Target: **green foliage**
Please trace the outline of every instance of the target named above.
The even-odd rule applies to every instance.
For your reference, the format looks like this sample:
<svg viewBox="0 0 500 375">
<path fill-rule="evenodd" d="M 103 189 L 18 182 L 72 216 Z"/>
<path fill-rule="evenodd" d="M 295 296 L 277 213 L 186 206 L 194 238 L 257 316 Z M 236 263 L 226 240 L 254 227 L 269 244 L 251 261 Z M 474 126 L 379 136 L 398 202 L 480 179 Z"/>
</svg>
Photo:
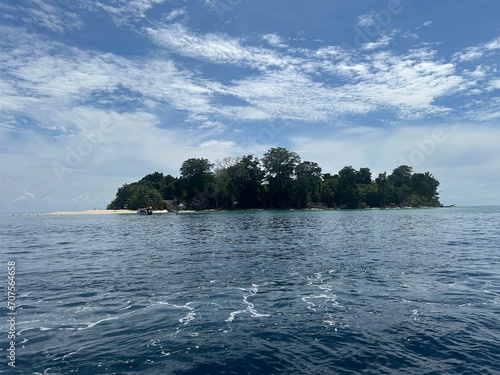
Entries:
<svg viewBox="0 0 500 375">
<path fill-rule="evenodd" d="M 125 184 L 119 188 L 116 194 L 116 198 L 107 206 L 107 209 L 121 209 L 128 208 L 128 202 L 137 189 L 138 187 L 138 183 L 133 183 L 131 184 Z"/>
<path fill-rule="evenodd" d="M 399 166 L 389 175 L 385 172 L 380 174 L 373 181 L 370 168 L 362 168 L 358 171 L 351 166 L 344 167 L 336 174 L 324 173 L 316 162 L 302 161 L 299 155 L 279 146 L 266 152 L 261 160 L 252 155 L 225 158 L 216 162 L 216 168 L 208 159 L 196 158 L 188 159 L 181 165 L 179 178 L 157 172 L 145 176 L 137 182 L 126 184 L 119 188 L 113 201 L 108 205 L 108 209 L 138 208 L 152 206 L 156 209 L 162 209 L 165 201 L 176 204 L 182 203 L 187 207 L 193 209 L 221 208 L 225 209 L 252 208 L 297 208 L 320 207 L 353 209 L 370 207 L 423 206 L 441 206 L 437 190 L 439 183 L 430 172 L 414 173 L 412 167 L 404 165 Z"/>
<path fill-rule="evenodd" d="M 185 193 L 185 199 L 189 202 L 195 202 L 195 205 L 200 207 L 208 204 L 210 192 L 206 191 L 208 187 L 214 190 L 214 187 L 209 186 L 209 184 L 214 182 L 214 176 L 211 172 L 213 165 L 209 160 L 201 158 L 192 158 L 183 162 L 180 171 L 181 175 L 180 179 L 180 183 Z"/>
<path fill-rule="evenodd" d="M 351 166 L 346 166 L 339 172 L 339 176 L 338 181 L 339 181 L 338 192 L 338 205 L 342 208 L 359 208 L 359 204 L 361 203 L 360 198 L 358 194 L 357 184 L 358 178 L 356 170 Z"/>
<path fill-rule="evenodd" d="M 322 183 L 320 197 L 320 202 L 327 207 L 330 208 L 336 207 L 336 196 L 338 189 L 338 178 L 334 178 L 329 176 L 324 175 L 324 179 Z"/>
<path fill-rule="evenodd" d="M 130 198 L 128 202 L 128 208 L 134 210 L 141 208 L 150 206 L 156 209 L 163 209 L 163 203 L 161 195 L 159 191 L 152 187 L 145 185 L 139 185 L 139 186 L 134 193 Z"/>
<path fill-rule="evenodd" d="M 295 169 L 296 181 L 295 183 L 296 187 L 295 191 L 296 199 L 296 208 L 304 208 L 313 203 L 318 203 L 320 199 L 321 186 L 322 182 L 321 175 L 321 168 L 316 162 L 305 161 L 298 164 Z"/>
<path fill-rule="evenodd" d="M 293 185 L 293 180 L 295 176 L 295 170 L 300 161 L 299 155 L 294 152 L 290 152 L 286 148 L 279 147 L 275 148 L 272 148 L 263 155 L 262 164 L 264 168 L 265 178 L 269 184 L 269 201 L 271 206 L 277 208 L 289 208 L 291 205 L 291 193 Z"/>
<path fill-rule="evenodd" d="M 248 155 L 241 158 L 241 160 L 234 166 L 235 186 L 235 199 L 238 208 L 258 208 L 262 207 L 262 197 L 263 193 L 262 184 L 264 177 L 264 172 L 260 166 L 260 160 L 252 155 Z"/>
<path fill-rule="evenodd" d="M 144 182 L 139 182 L 128 185 L 126 183 L 123 187 L 119 188 L 115 199 L 108 205 L 107 209 L 123 209 L 125 208 L 133 210 L 140 208 L 151 206 L 155 209 L 163 209 L 163 201 L 160 192 L 149 184 Z"/>
</svg>

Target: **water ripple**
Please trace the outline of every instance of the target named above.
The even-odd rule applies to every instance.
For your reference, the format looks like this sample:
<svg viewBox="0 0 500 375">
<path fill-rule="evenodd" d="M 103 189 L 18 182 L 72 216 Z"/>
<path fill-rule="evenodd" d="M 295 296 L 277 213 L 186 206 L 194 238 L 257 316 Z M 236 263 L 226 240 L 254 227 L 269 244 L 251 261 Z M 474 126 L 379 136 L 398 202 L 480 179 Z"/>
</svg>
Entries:
<svg viewBox="0 0 500 375">
<path fill-rule="evenodd" d="M 17 331 L 19 373 L 48 374 L 221 374 L 347 374 L 370 373 L 447 374 L 452 373 L 497 374 L 500 361 L 500 330 L 498 326 L 500 299 L 500 256 L 498 252 L 500 211 L 497 207 L 448 210 L 400 210 L 260 212 L 246 212 L 182 215 L 159 215 L 146 218 L 134 215 L 78 216 L 0 216 L 0 240 L 6 245 L 1 254 L 16 259 L 16 277 L 19 282 Z M 6 320 L 0 326 L 7 331 Z"/>
</svg>

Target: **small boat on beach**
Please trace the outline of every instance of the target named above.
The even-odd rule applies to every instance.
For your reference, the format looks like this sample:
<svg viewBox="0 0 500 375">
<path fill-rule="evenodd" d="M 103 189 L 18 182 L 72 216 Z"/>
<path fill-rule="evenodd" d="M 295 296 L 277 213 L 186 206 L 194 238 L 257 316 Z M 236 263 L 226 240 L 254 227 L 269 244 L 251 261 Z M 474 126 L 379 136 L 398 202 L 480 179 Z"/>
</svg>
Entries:
<svg viewBox="0 0 500 375">
<path fill-rule="evenodd" d="M 152 215 L 153 211 L 152 207 L 149 207 L 145 208 L 140 208 L 137 210 L 137 214 L 142 215 Z"/>
</svg>

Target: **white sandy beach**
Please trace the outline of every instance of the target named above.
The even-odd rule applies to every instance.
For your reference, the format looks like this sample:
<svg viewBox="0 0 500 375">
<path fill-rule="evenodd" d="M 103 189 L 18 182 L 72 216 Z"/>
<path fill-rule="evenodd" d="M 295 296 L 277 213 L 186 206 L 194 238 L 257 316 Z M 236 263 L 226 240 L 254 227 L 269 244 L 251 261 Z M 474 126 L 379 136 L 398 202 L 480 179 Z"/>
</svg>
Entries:
<svg viewBox="0 0 500 375">
<path fill-rule="evenodd" d="M 95 210 L 72 211 L 61 211 L 46 213 L 49 215 L 92 215 L 113 214 L 135 214 L 138 212 L 135 210 L 113 210 L 93 209 Z M 164 210 L 159 210 L 157 211 L 153 211 L 153 214 L 159 214 L 168 213 L 168 211 Z"/>
</svg>

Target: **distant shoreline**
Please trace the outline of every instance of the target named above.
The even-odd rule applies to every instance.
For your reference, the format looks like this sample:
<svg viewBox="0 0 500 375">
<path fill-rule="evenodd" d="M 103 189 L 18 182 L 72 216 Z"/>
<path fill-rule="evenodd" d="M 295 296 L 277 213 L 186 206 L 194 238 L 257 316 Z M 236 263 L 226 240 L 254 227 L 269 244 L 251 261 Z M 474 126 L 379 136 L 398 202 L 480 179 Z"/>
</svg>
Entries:
<svg viewBox="0 0 500 375">
<path fill-rule="evenodd" d="M 222 212 L 243 211 L 349 211 L 352 209 L 326 208 L 310 208 L 308 209 L 299 209 L 301 210 L 293 209 L 287 210 L 265 209 L 232 210 L 221 209 L 191 210 L 181 210 L 177 213 L 199 213 Z M 92 215 L 115 214 L 137 214 L 137 210 L 114 210 L 97 209 L 93 210 L 71 211 L 60 211 L 45 213 L 47 215 Z M 444 208 L 448 206 L 424 206 L 422 207 L 393 207 L 375 208 L 353 209 L 356 210 L 389 210 L 412 209 Z M 177 214 L 173 212 L 165 210 L 154 210 L 152 214 L 168 214 L 166 213 Z"/>
<path fill-rule="evenodd" d="M 369 207 L 361 209 L 322 208 L 289 209 L 281 210 L 283 209 L 274 209 L 270 208 L 266 209 L 258 208 L 260 209 L 241 209 L 237 210 L 217 209 L 193 210 L 182 210 L 178 211 L 179 214 L 187 213 L 206 213 L 229 212 L 239 212 L 246 211 L 250 212 L 263 211 L 344 211 L 389 210 L 426 209 L 455 207 L 455 205 L 451 205 L 447 206 L 432 206 L 410 207 L 381 207 L 383 208 L 375 207 Z M 77 215 L 110 215 L 115 214 L 120 215 L 137 214 L 137 210 L 128 210 L 124 209 L 118 210 L 94 209 L 90 210 L 81 210 L 45 212 L 15 213 L 0 213 L 1 216 L 10 215 L 37 215 L 54 216 Z M 177 212 L 165 210 L 154 210 L 152 214 L 168 214 L 166 213 L 176 214 Z"/>
<path fill-rule="evenodd" d="M 137 214 L 137 210 L 113 210 L 97 209 L 93 209 L 95 210 L 72 211 L 60 211 L 45 213 L 47 215 L 92 215 L 113 214 Z M 163 211 L 159 210 L 153 212 L 156 214 L 168 213 L 168 211 Z"/>
</svg>

